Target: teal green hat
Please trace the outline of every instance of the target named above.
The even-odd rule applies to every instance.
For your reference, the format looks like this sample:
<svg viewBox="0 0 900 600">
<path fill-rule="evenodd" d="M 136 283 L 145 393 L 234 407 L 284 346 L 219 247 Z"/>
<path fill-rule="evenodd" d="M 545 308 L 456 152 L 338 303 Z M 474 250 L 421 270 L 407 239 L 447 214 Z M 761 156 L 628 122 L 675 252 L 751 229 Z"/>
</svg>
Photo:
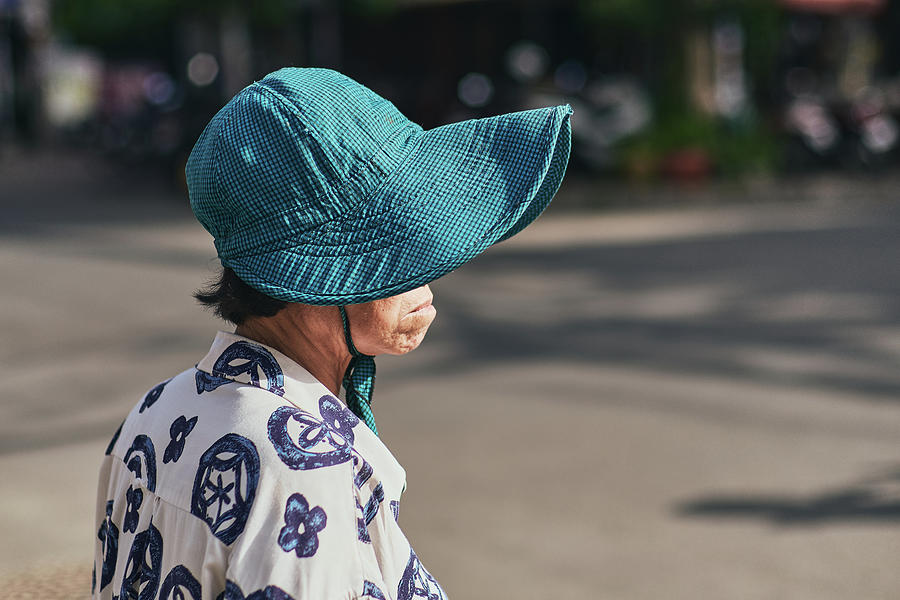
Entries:
<svg viewBox="0 0 900 600">
<path fill-rule="evenodd" d="M 324 305 L 355 304 L 395 295 L 423 285 L 455 269 L 490 246 L 519 232 L 545 209 L 561 183 L 570 152 L 570 106 L 558 106 L 460 122 L 425 130 L 402 115 L 393 104 L 346 76 L 328 69 L 284 68 L 243 89 L 215 115 L 198 140 L 187 162 L 186 173 L 192 211 L 213 237 L 220 261 L 250 286 L 271 297 L 290 302 Z"/>
</svg>

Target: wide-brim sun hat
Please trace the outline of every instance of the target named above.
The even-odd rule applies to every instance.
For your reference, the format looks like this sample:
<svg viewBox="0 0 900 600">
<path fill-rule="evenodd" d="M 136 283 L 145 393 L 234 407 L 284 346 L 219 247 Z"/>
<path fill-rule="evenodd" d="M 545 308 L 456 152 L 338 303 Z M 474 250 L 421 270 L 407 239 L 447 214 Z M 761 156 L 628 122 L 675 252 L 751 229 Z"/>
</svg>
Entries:
<svg viewBox="0 0 900 600">
<path fill-rule="evenodd" d="M 346 76 L 328 69 L 284 68 L 248 86 L 224 106 L 208 124 L 191 153 L 186 170 L 191 207 L 199 221 L 212 234 L 221 263 L 256 290 L 279 300 L 320 305 L 342 305 L 359 303 L 400 294 L 443 276 L 491 246 L 518 233 L 544 210 L 560 186 L 569 157 L 571 141 L 570 107 L 565 105 L 464 121 L 425 130 L 402 115 L 393 104 Z"/>
</svg>

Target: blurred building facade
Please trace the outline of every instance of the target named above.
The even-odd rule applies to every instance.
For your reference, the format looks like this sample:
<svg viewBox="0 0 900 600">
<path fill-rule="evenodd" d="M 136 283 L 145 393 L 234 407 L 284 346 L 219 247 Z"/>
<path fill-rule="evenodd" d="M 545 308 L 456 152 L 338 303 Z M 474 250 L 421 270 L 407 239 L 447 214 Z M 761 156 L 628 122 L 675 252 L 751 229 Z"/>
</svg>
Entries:
<svg viewBox="0 0 900 600">
<path fill-rule="evenodd" d="M 234 1 L 179 3 L 169 0 L 137 0 L 126 5 L 109 0 L 0 0 L 0 143 L 61 144 L 141 163 L 155 162 L 177 173 L 195 139 L 213 113 L 237 90 L 275 68 L 290 65 L 336 67 L 394 101 L 403 112 L 424 126 L 567 101 L 574 106 L 575 164 L 589 172 L 643 178 L 701 179 L 709 176 L 829 168 L 878 170 L 896 165 L 900 108 L 900 8 L 882 0 L 290 0 L 270 0 L 250 5 Z"/>
</svg>

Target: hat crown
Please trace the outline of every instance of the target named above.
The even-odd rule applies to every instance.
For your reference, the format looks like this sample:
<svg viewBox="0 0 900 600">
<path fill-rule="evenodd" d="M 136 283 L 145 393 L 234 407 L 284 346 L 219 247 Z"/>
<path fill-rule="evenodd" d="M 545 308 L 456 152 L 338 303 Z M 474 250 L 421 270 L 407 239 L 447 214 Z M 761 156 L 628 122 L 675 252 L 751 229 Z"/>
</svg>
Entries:
<svg viewBox="0 0 900 600">
<path fill-rule="evenodd" d="M 286 220 L 297 235 L 350 211 L 377 186 L 396 161 L 385 160 L 383 148 L 398 137 L 402 143 L 421 128 L 407 119 L 392 103 L 341 73 L 324 68 L 283 68 L 250 85 L 236 95 L 212 118 L 192 151 L 186 169 L 191 206 L 198 219 L 214 237 L 220 256 L 244 253 L 256 245 L 273 243 L 265 233 L 265 222 L 279 220 L 282 240 Z"/>
</svg>

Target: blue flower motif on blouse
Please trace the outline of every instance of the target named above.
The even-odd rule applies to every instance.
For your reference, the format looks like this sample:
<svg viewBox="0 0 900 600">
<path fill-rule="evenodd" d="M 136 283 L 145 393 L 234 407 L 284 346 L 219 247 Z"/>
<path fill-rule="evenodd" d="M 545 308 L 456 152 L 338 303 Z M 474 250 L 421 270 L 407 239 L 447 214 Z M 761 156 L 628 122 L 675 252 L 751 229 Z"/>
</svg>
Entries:
<svg viewBox="0 0 900 600">
<path fill-rule="evenodd" d="M 268 423 L 268 436 L 282 462 L 292 470 L 306 470 L 332 466 L 343 463 L 353 458 L 354 426 L 359 425 L 359 419 L 333 396 L 325 395 L 319 399 L 320 418 L 294 406 L 282 406 L 276 409 L 270 417 Z M 289 425 L 291 419 L 299 425 L 299 430 L 296 434 L 296 439 L 291 435 Z"/>
<path fill-rule="evenodd" d="M 226 378 L 214 376 L 202 371 L 198 370 L 195 375 L 196 387 L 197 393 L 210 392 L 216 390 L 217 388 L 227 384 L 232 383 L 232 380 Z"/>
<path fill-rule="evenodd" d="M 360 515 L 357 520 L 358 540 L 369 543 L 371 539 L 368 533 L 368 526 L 375 517 L 384 498 L 383 484 L 379 482 L 373 491 L 364 509 L 357 498 L 356 500 L 357 510 Z"/>
<path fill-rule="evenodd" d="M 131 446 L 125 456 L 124 461 L 128 469 L 134 474 L 136 478 L 143 481 L 148 490 L 155 493 L 156 485 L 156 465 L 155 450 L 152 441 L 148 436 L 142 434 L 136 436 Z"/>
<path fill-rule="evenodd" d="M 282 589 L 276 586 L 267 586 L 263 589 L 255 591 L 245 596 L 239 586 L 230 580 L 227 580 L 225 590 L 215 600 L 295 600 Z"/>
<path fill-rule="evenodd" d="M 160 590 L 159 600 L 201 600 L 202 592 L 201 585 L 185 565 L 176 565 L 169 573 L 166 577 Z"/>
<path fill-rule="evenodd" d="M 121 433 L 122 428 L 125 422 L 124 420 L 119 426 L 115 432 L 108 445 L 105 451 L 105 455 L 110 455 L 112 452 L 118 440 Z"/>
<path fill-rule="evenodd" d="M 327 519 L 325 511 L 319 506 L 310 509 L 308 502 L 302 494 L 294 493 L 287 500 L 284 517 L 285 525 L 281 530 L 278 541 L 280 547 L 286 552 L 294 551 L 298 557 L 311 557 L 316 553 L 319 544 L 318 533 L 325 528 Z"/>
<path fill-rule="evenodd" d="M 200 370 L 196 375 L 197 390 L 199 394 L 205 391 L 211 391 L 230 381 L 240 381 L 238 377 L 244 377 L 249 380 L 243 382 L 269 391 L 280 396 L 284 395 L 284 382 L 283 371 L 274 356 L 265 348 L 259 345 L 244 341 L 237 341 L 227 347 L 214 363 L 209 375 Z M 266 382 L 263 386 L 263 377 Z"/>
<path fill-rule="evenodd" d="M 412 549 L 410 549 L 410 557 L 399 584 L 397 596 L 398 600 L 424 599 L 429 600 L 446 600 L 442 589 L 435 579 L 424 567 Z"/>
<path fill-rule="evenodd" d="M 188 420 L 182 415 L 177 418 L 170 426 L 170 441 L 164 452 L 163 462 L 166 464 L 170 462 L 177 462 L 183 451 L 186 437 L 190 434 L 197 422 L 198 418 L 197 415 Z"/>
<path fill-rule="evenodd" d="M 206 522 L 215 536 L 229 546 L 242 532 L 249 516 L 259 480 L 261 462 L 253 441 L 230 432 L 211 445 L 201 457 L 195 478 L 191 501 L 191 513 Z"/>
<path fill-rule="evenodd" d="M 155 600 L 160 581 L 163 549 L 163 539 L 158 529 L 151 523 L 147 530 L 141 532 L 136 535 L 129 553 L 120 591 L 120 600 Z"/>
<path fill-rule="evenodd" d="M 360 422 L 358 417 L 334 398 L 334 397 L 326 395 L 319 399 L 319 409 L 323 424 L 336 434 L 346 440 L 352 445 L 354 438 L 353 428 Z"/>
<path fill-rule="evenodd" d="M 123 523 L 123 532 L 135 533 L 139 520 L 139 509 L 143 501 L 143 493 L 141 489 L 129 486 L 126 492 L 126 497 L 127 507 Z"/>
<path fill-rule="evenodd" d="M 359 489 L 367 482 L 372 475 L 374 471 L 370 464 L 358 454 L 354 454 L 352 461 L 355 473 L 354 482 L 355 486 Z"/>
<path fill-rule="evenodd" d="M 371 543 L 371 539 L 368 533 L 368 530 L 364 518 L 361 516 L 364 510 L 358 497 L 355 500 L 357 515 L 357 539 L 365 543 Z"/>
<path fill-rule="evenodd" d="M 395 521 L 398 522 L 399 520 L 400 505 L 399 501 L 393 500 L 390 503 L 390 508 Z"/>
<path fill-rule="evenodd" d="M 113 505 L 113 501 L 111 500 L 106 503 L 106 516 L 99 529 L 98 534 L 98 538 L 102 545 L 103 564 L 101 570 L 100 590 L 104 588 L 112 581 L 116 565 L 118 553 L 118 546 L 119 530 L 112 520 Z"/>
<path fill-rule="evenodd" d="M 374 519 L 384 498 L 383 484 L 379 482 L 373 492 L 367 503 L 365 510 L 365 521 L 367 525 Z"/>
<path fill-rule="evenodd" d="M 139 409 L 139 413 L 143 413 L 148 408 L 152 406 L 160 397 L 166 385 L 171 380 L 168 380 L 157 385 L 148 392 L 144 398 L 142 403 Z"/>
<path fill-rule="evenodd" d="M 373 583 L 365 579 L 361 596 L 362 597 L 368 597 L 372 598 L 376 600 L 386 600 L 386 599 L 382 591 Z"/>
</svg>

